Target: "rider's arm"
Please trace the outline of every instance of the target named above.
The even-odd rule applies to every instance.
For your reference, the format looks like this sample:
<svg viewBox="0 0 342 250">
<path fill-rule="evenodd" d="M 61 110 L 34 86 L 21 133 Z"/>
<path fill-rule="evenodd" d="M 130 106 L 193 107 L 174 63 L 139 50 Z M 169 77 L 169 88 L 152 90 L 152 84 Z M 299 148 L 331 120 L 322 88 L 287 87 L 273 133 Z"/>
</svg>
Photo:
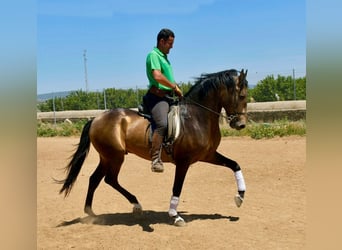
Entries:
<svg viewBox="0 0 342 250">
<path fill-rule="evenodd" d="M 154 69 L 153 71 L 152 69 L 152 74 L 154 79 L 161 84 L 162 84 L 167 87 L 169 87 L 173 89 L 177 88 L 175 83 L 171 83 L 161 72 L 160 70 Z"/>
<path fill-rule="evenodd" d="M 172 83 L 162 74 L 160 70 L 156 70 L 156 69 L 152 71 L 153 78 L 158 82 L 164 85 L 165 86 L 172 88 L 179 97 L 183 96 L 182 91 L 181 91 L 176 83 Z"/>
</svg>

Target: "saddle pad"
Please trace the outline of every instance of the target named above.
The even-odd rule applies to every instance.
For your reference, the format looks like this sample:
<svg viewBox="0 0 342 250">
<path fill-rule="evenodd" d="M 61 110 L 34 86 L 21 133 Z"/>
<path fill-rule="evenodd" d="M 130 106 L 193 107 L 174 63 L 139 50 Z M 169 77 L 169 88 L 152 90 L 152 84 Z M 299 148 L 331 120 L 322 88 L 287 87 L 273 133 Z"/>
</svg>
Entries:
<svg viewBox="0 0 342 250">
<path fill-rule="evenodd" d="M 180 131 L 180 120 L 179 111 L 179 107 L 178 105 L 174 105 L 170 107 L 170 110 L 168 114 L 168 136 L 167 140 L 171 140 L 173 141 L 177 139 L 179 135 Z"/>
</svg>

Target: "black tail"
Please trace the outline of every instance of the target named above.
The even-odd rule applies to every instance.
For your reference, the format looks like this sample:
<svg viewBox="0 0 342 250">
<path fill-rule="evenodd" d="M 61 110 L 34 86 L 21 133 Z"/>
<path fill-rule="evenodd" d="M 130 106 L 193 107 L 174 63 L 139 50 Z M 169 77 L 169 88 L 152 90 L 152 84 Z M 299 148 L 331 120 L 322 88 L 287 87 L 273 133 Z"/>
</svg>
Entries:
<svg viewBox="0 0 342 250">
<path fill-rule="evenodd" d="M 64 190 L 65 194 L 65 197 L 69 194 L 73 186 L 74 182 L 75 182 L 83 164 L 85 159 L 86 158 L 90 148 L 90 145 L 89 130 L 91 126 L 93 120 L 90 120 L 84 125 L 80 139 L 77 150 L 76 151 L 73 155 L 71 160 L 65 169 L 67 173 L 67 177 L 65 180 L 59 181 L 57 182 L 64 185 L 63 186 L 60 191 L 59 194 L 63 193 Z"/>
</svg>

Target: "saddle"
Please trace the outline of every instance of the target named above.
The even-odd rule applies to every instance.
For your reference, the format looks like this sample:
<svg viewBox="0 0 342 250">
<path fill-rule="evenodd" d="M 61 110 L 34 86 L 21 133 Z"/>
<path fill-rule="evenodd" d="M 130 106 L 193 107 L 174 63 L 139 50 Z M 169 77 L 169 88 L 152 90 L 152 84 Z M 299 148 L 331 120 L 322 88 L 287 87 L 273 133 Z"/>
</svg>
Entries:
<svg viewBox="0 0 342 250">
<path fill-rule="evenodd" d="M 170 105 L 170 109 L 168 113 L 168 125 L 167 134 L 164 139 L 164 147 L 166 143 L 169 147 L 178 138 L 180 131 L 180 108 L 178 104 L 179 103 L 173 103 Z M 152 119 L 151 115 L 148 110 L 144 104 L 140 104 L 138 107 L 138 114 L 150 121 L 151 124 Z M 152 135 L 152 129 L 150 129 L 150 135 L 149 137 L 151 141 Z"/>
</svg>

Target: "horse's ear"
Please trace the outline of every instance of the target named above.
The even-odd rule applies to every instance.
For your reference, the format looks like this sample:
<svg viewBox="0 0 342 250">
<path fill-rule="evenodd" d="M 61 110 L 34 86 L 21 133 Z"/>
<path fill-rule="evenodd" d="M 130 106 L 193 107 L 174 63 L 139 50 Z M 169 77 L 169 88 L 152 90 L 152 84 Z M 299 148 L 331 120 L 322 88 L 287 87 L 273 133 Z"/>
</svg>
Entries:
<svg viewBox="0 0 342 250">
<path fill-rule="evenodd" d="M 248 69 L 246 69 L 245 73 L 243 68 L 240 73 L 240 75 L 242 75 L 244 77 L 248 76 L 247 75 Z"/>
<path fill-rule="evenodd" d="M 239 87 L 241 88 L 243 85 L 244 81 L 246 78 L 248 70 L 245 71 L 245 73 L 243 68 L 240 72 L 239 79 Z"/>
<path fill-rule="evenodd" d="M 240 72 L 240 78 L 241 80 L 245 78 L 246 78 L 248 70 L 247 68 L 245 73 L 243 68 Z"/>
<path fill-rule="evenodd" d="M 245 77 L 244 69 L 243 68 L 240 72 L 239 77 L 239 82 L 241 83 Z"/>
</svg>

